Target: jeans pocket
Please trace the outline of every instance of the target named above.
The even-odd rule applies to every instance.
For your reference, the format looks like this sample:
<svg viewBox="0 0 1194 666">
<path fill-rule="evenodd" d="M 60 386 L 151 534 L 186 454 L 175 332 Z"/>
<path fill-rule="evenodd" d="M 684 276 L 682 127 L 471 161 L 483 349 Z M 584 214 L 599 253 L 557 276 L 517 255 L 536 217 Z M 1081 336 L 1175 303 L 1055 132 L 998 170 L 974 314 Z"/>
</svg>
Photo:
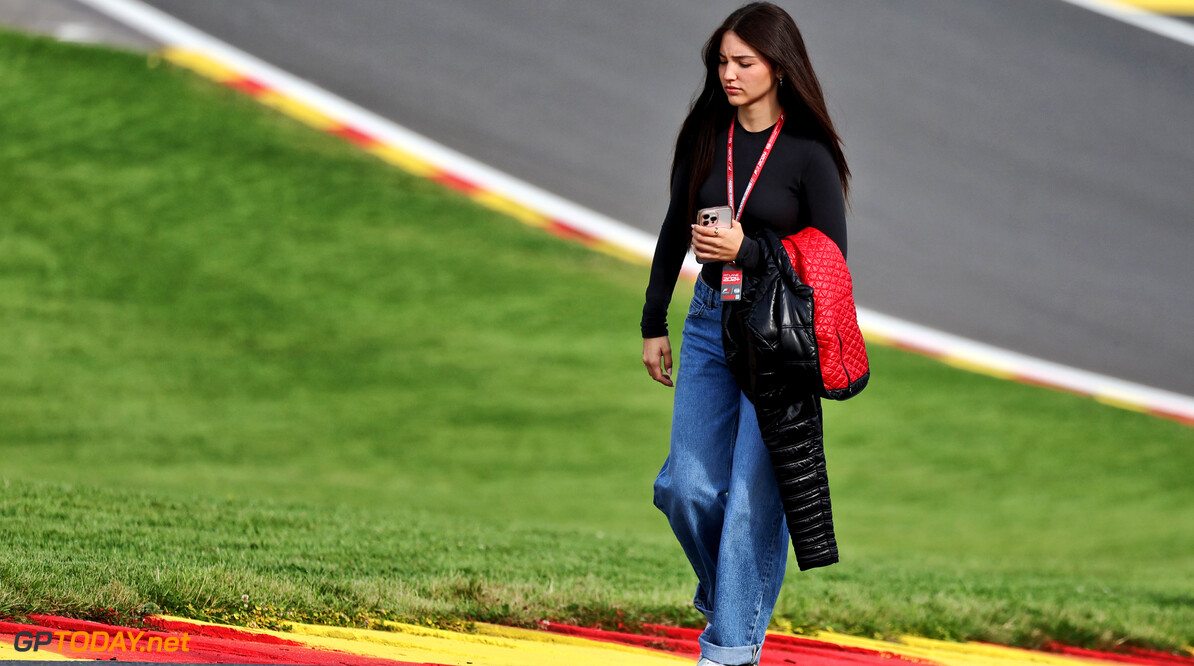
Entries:
<svg viewBox="0 0 1194 666">
<path fill-rule="evenodd" d="M 706 304 L 701 299 L 695 298 L 691 301 L 687 316 L 690 318 L 699 317 L 707 310 Z"/>
</svg>

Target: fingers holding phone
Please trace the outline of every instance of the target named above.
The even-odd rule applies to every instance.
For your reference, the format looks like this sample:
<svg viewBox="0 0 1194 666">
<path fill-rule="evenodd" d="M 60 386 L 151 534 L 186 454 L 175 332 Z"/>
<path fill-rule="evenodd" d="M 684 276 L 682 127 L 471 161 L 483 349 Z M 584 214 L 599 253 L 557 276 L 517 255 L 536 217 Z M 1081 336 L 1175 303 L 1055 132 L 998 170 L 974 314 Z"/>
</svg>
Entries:
<svg viewBox="0 0 1194 666">
<path fill-rule="evenodd" d="M 742 242 L 743 234 L 740 223 L 733 219 L 729 206 L 702 209 L 698 211 L 697 223 L 693 225 L 692 238 L 692 246 L 698 263 L 707 263 L 715 261 L 729 262 L 735 260 Z"/>
</svg>

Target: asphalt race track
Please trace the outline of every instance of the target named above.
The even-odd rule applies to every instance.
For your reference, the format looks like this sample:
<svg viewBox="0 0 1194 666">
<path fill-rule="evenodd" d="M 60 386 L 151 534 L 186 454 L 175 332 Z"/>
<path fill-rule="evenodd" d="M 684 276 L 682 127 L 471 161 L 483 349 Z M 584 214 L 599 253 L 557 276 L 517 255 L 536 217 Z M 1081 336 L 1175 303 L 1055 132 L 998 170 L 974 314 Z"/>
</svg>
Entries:
<svg viewBox="0 0 1194 666">
<path fill-rule="evenodd" d="M 1067 365 L 1194 395 L 1194 271 L 1187 260 L 1194 238 L 1194 48 L 1055 0 L 920 0 L 904 2 L 814 0 L 784 3 L 801 27 L 845 141 L 855 178 L 849 254 L 861 306 Z M 654 233 L 663 215 L 671 142 L 701 73 L 698 48 L 735 2 L 695 3 L 678 0 L 592 2 L 452 0 L 401 2 L 385 0 L 148 0 L 192 25 L 453 148 L 604 213 Z M 627 334 L 637 335 L 637 303 L 627 306 Z"/>
</svg>

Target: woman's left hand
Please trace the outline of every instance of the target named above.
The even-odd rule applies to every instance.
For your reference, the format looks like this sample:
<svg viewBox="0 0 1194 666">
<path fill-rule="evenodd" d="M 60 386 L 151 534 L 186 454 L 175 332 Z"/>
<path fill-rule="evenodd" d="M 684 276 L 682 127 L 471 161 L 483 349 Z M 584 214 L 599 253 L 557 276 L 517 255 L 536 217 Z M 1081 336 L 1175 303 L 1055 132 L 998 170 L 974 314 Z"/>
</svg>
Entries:
<svg viewBox="0 0 1194 666">
<path fill-rule="evenodd" d="M 732 262 L 736 259 L 744 236 L 741 226 L 737 221 L 733 221 L 730 229 L 693 225 L 692 238 L 692 244 L 696 258 L 712 261 Z"/>
</svg>

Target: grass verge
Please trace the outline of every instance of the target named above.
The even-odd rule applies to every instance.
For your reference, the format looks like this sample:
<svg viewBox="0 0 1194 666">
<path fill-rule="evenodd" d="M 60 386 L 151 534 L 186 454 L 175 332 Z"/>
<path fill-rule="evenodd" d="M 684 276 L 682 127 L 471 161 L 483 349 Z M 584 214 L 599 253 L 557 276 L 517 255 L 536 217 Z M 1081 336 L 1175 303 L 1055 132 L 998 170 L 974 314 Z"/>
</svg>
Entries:
<svg viewBox="0 0 1194 666">
<path fill-rule="evenodd" d="M 0 615 L 57 612 L 82 617 L 132 618 L 153 609 L 238 622 L 271 623 L 293 618 L 358 623 L 398 618 L 440 622 L 459 617 L 527 625 L 541 618 L 582 623 L 695 622 L 688 565 L 651 502 L 650 481 L 666 453 L 670 394 L 642 376 L 636 327 L 647 272 L 530 230 L 451 192 L 386 167 L 364 154 L 188 74 L 120 53 L 0 33 L 0 314 L 0 534 Z M 1066 394 L 993 380 L 890 349 L 872 349 L 874 384 L 857 400 L 826 406 L 828 457 L 844 563 L 805 574 L 790 571 L 775 620 L 792 628 L 828 626 L 865 635 L 898 633 L 1032 645 L 1051 639 L 1098 647 L 1132 644 L 1174 650 L 1194 642 L 1194 491 L 1186 472 L 1194 461 L 1194 430 Z M 686 298 L 680 293 L 671 320 L 681 321 Z"/>
</svg>

